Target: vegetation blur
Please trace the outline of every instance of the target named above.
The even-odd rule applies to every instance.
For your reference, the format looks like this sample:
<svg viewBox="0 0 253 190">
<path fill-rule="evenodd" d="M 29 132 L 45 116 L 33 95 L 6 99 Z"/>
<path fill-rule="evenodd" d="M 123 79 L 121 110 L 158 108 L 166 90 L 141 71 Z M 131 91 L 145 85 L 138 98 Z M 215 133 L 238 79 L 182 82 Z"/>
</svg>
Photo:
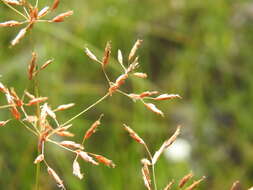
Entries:
<svg viewBox="0 0 253 190">
<path fill-rule="evenodd" d="M 199 190 L 229 189 L 234 181 L 240 180 L 242 189 L 250 188 L 253 177 L 253 131 L 252 127 L 253 97 L 252 55 L 253 43 L 253 1 L 241 0 L 230 1 L 224 0 L 141 0 L 91 0 L 61 1 L 58 12 L 73 10 L 74 14 L 63 23 L 54 24 L 44 23 L 37 24 L 17 46 L 8 48 L 11 41 L 18 32 L 18 28 L 0 28 L 0 81 L 15 88 L 20 93 L 26 88 L 31 88 L 27 76 L 27 64 L 31 57 L 31 52 L 35 50 L 39 55 L 38 60 L 42 63 L 53 57 L 55 62 L 39 75 L 40 95 L 49 97 L 49 103 L 53 107 L 66 103 L 74 102 L 77 106 L 58 115 L 60 121 L 65 121 L 101 97 L 107 89 L 107 84 L 99 65 L 88 58 L 83 51 L 85 46 L 102 58 L 106 41 L 112 41 L 112 56 L 117 58 L 117 50 L 120 49 L 126 58 L 136 39 L 144 39 L 143 46 L 138 53 L 140 57 L 140 70 L 150 75 L 146 81 L 132 79 L 125 88 L 128 91 L 142 92 L 149 89 L 180 94 L 184 99 L 169 101 L 158 105 L 165 114 L 165 118 L 161 118 L 143 107 L 139 102 L 135 103 L 120 94 L 116 94 L 74 121 L 72 130 L 76 135 L 76 139 L 81 139 L 84 133 L 100 114 L 104 113 L 101 129 L 86 143 L 86 148 L 108 157 L 114 161 L 117 167 L 113 169 L 105 167 L 94 167 L 85 163 L 80 163 L 85 177 L 82 181 L 72 175 L 72 167 L 73 155 L 50 144 L 47 150 L 48 158 L 61 175 L 68 189 L 79 190 L 101 190 L 131 189 L 138 190 L 145 189 L 140 171 L 141 167 L 140 159 L 146 156 L 145 150 L 130 138 L 121 125 L 125 123 L 130 126 L 144 139 L 153 153 L 173 133 L 178 125 L 182 125 L 182 134 L 180 138 L 185 146 L 178 146 L 175 151 L 188 151 L 179 159 L 173 159 L 173 153 L 169 152 L 159 160 L 156 169 L 159 190 L 173 178 L 176 182 L 189 171 L 193 171 L 196 177 L 207 176 L 205 182 L 199 186 Z M 0 174 L 1 172 L 0 189 L 13 190 L 22 190 L 33 189 L 35 181 L 35 166 L 33 162 L 37 154 L 36 147 L 36 139 L 22 128 L 18 122 L 12 121 L 7 126 L 0 129 Z M 20 19 L 17 15 L 2 3 L 0 3 L 0 22 Z M 46 168 L 42 168 L 40 190 L 56 189 L 55 185 L 46 172 Z M 118 77 L 120 65 L 112 59 L 107 69 L 112 78 Z M 0 111 L 0 120 L 8 119 L 9 113 Z M 40 1 L 40 9 L 48 3 L 45 1 Z"/>
</svg>

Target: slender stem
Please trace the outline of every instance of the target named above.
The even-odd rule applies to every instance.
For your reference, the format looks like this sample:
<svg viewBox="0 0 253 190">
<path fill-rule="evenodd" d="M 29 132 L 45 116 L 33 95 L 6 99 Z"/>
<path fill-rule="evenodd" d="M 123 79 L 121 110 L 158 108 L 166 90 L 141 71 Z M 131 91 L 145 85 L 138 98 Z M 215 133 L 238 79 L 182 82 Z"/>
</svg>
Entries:
<svg viewBox="0 0 253 190">
<path fill-rule="evenodd" d="M 82 111 L 81 112 L 70 119 L 60 126 L 63 126 L 61 127 L 65 126 L 75 119 L 83 114 L 95 106 L 101 102 L 109 96 L 109 93 L 106 93 L 104 96 L 91 105 Z"/>
<path fill-rule="evenodd" d="M 54 141 L 50 139 L 47 139 L 47 141 L 52 143 L 66 150 L 70 151 L 74 153 L 77 153 L 75 151 L 66 147 L 62 145 L 57 142 Z"/>
<path fill-rule="evenodd" d="M 5 106 L 0 106 L 0 109 L 3 109 L 13 107 L 13 105 L 3 105 Z"/>
<path fill-rule="evenodd" d="M 110 86 L 110 80 L 105 70 L 104 66 L 102 66 L 102 69 L 106 79 Z"/>
<path fill-rule="evenodd" d="M 151 168 L 152 166 L 152 175 L 153 179 L 154 189 L 157 190 L 157 185 L 155 171 L 155 166 L 152 162 Z M 153 158 L 153 157 L 148 148 L 146 144 L 144 144 L 145 150 L 147 151 L 148 155 L 150 157 L 151 163 Z"/>
<path fill-rule="evenodd" d="M 19 121 L 24 127 L 35 135 L 38 136 L 38 134 L 33 130 L 26 125 L 23 121 L 19 120 Z"/>
<path fill-rule="evenodd" d="M 29 19 L 23 14 L 19 11 L 7 3 L 3 0 L 1 1 L 7 6 L 18 14 L 25 18 L 27 20 Z"/>
</svg>

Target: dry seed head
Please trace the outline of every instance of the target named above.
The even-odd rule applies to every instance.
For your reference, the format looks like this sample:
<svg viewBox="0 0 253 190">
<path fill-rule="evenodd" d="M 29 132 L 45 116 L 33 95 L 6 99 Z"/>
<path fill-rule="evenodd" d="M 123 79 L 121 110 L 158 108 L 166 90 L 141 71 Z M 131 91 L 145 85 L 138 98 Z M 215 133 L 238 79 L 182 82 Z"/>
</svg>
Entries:
<svg viewBox="0 0 253 190">
<path fill-rule="evenodd" d="M 139 143 L 144 145 L 145 143 L 142 138 L 139 137 L 138 134 L 125 124 L 123 124 L 123 125 L 125 129 L 134 140 Z"/>
<path fill-rule="evenodd" d="M 47 170 L 50 176 L 54 177 L 53 178 L 56 182 L 58 186 L 58 187 L 63 188 L 64 188 L 63 180 L 61 180 L 59 176 L 57 174 L 52 168 L 48 167 Z"/>
<path fill-rule="evenodd" d="M 143 79 L 147 78 L 147 74 L 146 73 L 136 72 L 137 73 L 133 73 L 133 75 L 139 78 L 143 78 Z"/>
<path fill-rule="evenodd" d="M 144 184 L 148 190 L 151 190 L 151 181 L 149 169 L 147 165 L 144 165 L 141 170 L 144 183 Z"/>
<path fill-rule="evenodd" d="M 79 156 L 85 161 L 91 163 L 95 165 L 99 165 L 94 159 L 85 152 L 78 150 L 76 151 Z"/>
<path fill-rule="evenodd" d="M 142 44 L 143 40 L 139 40 L 139 38 L 135 43 L 133 47 L 130 52 L 128 59 L 130 61 L 135 55 L 137 50 L 140 46 Z"/>
<path fill-rule="evenodd" d="M 37 97 L 39 98 L 35 98 L 29 101 L 27 105 L 27 106 L 31 106 L 36 104 L 39 103 L 46 101 L 48 98 L 46 97 Z"/>
<path fill-rule="evenodd" d="M 157 92 L 159 91 L 146 91 L 140 94 L 140 98 L 145 98 L 143 97 L 151 96 L 159 93 Z"/>
<path fill-rule="evenodd" d="M 19 42 L 25 35 L 27 31 L 27 28 L 22 28 L 24 29 L 21 29 L 15 38 L 11 41 L 11 45 L 14 46 L 19 43 Z"/>
<path fill-rule="evenodd" d="M 95 133 L 97 129 L 101 124 L 100 120 L 103 116 L 103 114 L 101 114 L 100 118 L 92 124 L 92 125 L 87 131 L 84 136 L 84 139 L 88 139 L 91 135 Z"/>
<path fill-rule="evenodd" d="M 206 178 L 204 175 L 201 179 L 196 181 L 191 184 L 193 185 L 191 185 L 184 190 L 192 190 L 196 188 L 205 178 L 206 180 Z"/>
<path fill-rule="evenodd" d="M 162 116 L 163 117 L 164 117 L 164 113 L 155 106 L 154 104 L 150 103 L 144 103 L 144 104 L 148 109 L 157 114 Z"/>
<path fill-rule="evenodd" d="M 76 161 L 78 160 L 74 160 L 73 165 L 73 175 L 77 176 L 80 180 L 81 179 L 83 178 L 83 174 L 81 172 L 80 166 L 78 162 Z"/>
<path fill-rule="evenodd" d="M 92 154 L 98 162 L 99 162 L 109 167 L 115 168 L 116 166 L 113 162 L 113 161 L 108 159 L 105 157 L 100 155 Z"/>
<path fill-rule="evenodd" d="M 99 61 L 95 55 L 87 48 L 85 48 L 85 52 L 88 57 L 93 60 L 99 62 Z"/>
<path fill-rule="evenodd" d="M 164 94 L 160 95 L 153 99 L 156 100 L 166 100 L 178 98 L 182 98 L 180 95 L 176 94 Z"/>
<path fill-rule="evenodd" d="M 104 67 L 109 63 L 109 59 L 111 54 L 111 43 L 109 42 L 107 42 L 104 53 L 103 61 L 102 59 L 103 67 Z"/>
<path fill-rule="evenodd" d="M 232 186 L 230 190 L 240 190 L 240 182 L 239 181 L 235 181 Z"/>
<path fill-rule="evenodd" d="M 179 183 L 179 187 L 181 188 L 193 177 L 193 173 L 191 171 L 190 173 L 186 175 L 181 179 Z"/>
<path fill-rule="evenodd" d="M 51 8 L 51 10 L 53 10 L 57 8 L 60 2 L 60 0 L 54 0 L 53 4 Z"/>
<path fill-rule="evenodd" d="M 68 148 L 75 149 L 84 149 L 84 147 L 80 144 L 76 143 L 72 141 L 63 141 L 59 143 L 59 144 Z"/>
<path fill-rule="evenodd" d="M 57 107 L 54 111 L 62 111 L 70 108 L 74 106 L 75 104 L 74 103 L 70 103 L 70 104 L 61 105 Z"/>
<path fill-rule="evenodd" d="M 19 22 L 14 20 L 10 20 L 12 21 L 8 21 L 0 23 L 0 27 L 9 27 L 18 26 L 22 24 L 22 23 Z"/>
<path fill-rule="evenodd" d="M 32 80 L 34 72 L 36 68 L 37 54 L 34 52 L 32 52 L 32 58 L 28 65 L 28 76 L 29 80 Z"/>
<path fill-rule="evenodd" d="M 73 15 L 73 11 L 68 11 L 63 13 L 62 13 L 59 15 L 55 17 L 50 21 L 52 22 L 63 22 L 65 18 L 70 16 Z"/>
<path fill-rule="evenodd" d="M 166 148 L 168 148 L 174 141 L 175 143 L 176 138 L 179 136 L 181 127 L 179 126 L 178 126 L 176 131 L 175 132 L 169 139 L 164 142 L 158 151 L 156 151 L 152 159 L 152 164 L 154 165 L 157 161 L 160 156 Z"/>
<path fill-rule="evenodd" d="M 40 156 L 39 154 L 35 160 L 34 159 L 34 164 L 37 164 L 44 160 L 44 154 L 40 154 Z"/>
<path fill-rule="evenodd" d="M 123 64 L 123 58 L 121 50 L 118 50 L 118 61 L 122 66 Z"/>
<path fill-rule="evenodd" d="M 174 181 L 172 181 L 168 184 L 167 185 L 163 190 L 170 190 L 172 186 L 174 183 Z"/>
<path fill-rule="evenodd" d="M 38 18 L 40 18 L 44 16 L 50 11 L 50 7 L 47 6 L 45 7 L 40 11 L 39 12 L 38 14 Z"/>
<path fill-rule="evenodd" d="M 53 62 L 53 59 L 49 59 L 51 60 L 47 60 L 40 68 L 42 71 L 44 69 Z"/>
<path fill-rule="evenodd" d="M 10 120 L 6 120 L 8 121 L 0 121 L 0 127 L 2 127 L 6 125 Z"/>
</svg>

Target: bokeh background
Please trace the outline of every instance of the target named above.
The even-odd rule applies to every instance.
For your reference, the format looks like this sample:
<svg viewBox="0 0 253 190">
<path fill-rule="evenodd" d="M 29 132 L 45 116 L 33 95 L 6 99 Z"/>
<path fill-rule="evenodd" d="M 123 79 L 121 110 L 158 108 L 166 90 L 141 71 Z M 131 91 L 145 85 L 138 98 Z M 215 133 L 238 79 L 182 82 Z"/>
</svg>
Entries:
<svg viewBox="0 0 253 190">
<path fill-rule="evenodd" d="M 74 121 L 72 132 L 76 133 L 75 140 L 80 140 L 84 132 L 101 113 L 105 113 L 100 130 L 90 139 L 86 146 L 89 151 L 104 155 L 114 160 L 117 166 L 114 170 L 104 167 L 94 167 L 81 161 L 81 166 L 85 176 L 81 181 L 72 175 L 72 167 L 73 155 L 58 148 L 51 144 L 47 144 L 47 158 L 56 171 L 62 176 L 68 189 L 78 190 L 85 189 L 93 190 L 132 189 L 138 190 L 145 189 L 140 172 L 140 159 L 146 156 L 143 148 L 132 140 L 122 128 L 122 123 L 126 123 L 138 132 L 147 142 L 153 152 L 171 135 L 179 124 L 183 126 L 180 142 L 172 151 L 161 157 L 156 168 L 159 189 L 163 188 L 172 178 L 176 181 L 190 171 L 194 172 L 197 179 L 203 175 L 207 176 L 207 180 L 198 188 L 201 190 L 228 189 L 235 180 L 241 180 L 241 189 L 247 189 L 252 185 L 253 173 L 253 131 L 252 127 L 253 101 L 252 51 L 253 45 L 253 2 L 245 0 L 190 0 L 93 0 L 63 1 L 55 14 L 68 10 L 74 10 L 75 14 L 62 23 L 56 24 L 38 23 L 29 34 L 16 47 L 10 48 L 10 42 L 21 28 L 0 28 L 0 81 L 9 86 L 13 86 L 20 94 L 25 89 L 31 89 L 31 85 L 27 79 L 26 68 L 34 49 L 39 55 L 39 64 L 53 57 L 55 62 L 39 75 L 41 96 L 49 96 L 49 102 L 52 107 L 74 101 L 76 105 L 73 109 L 58 114 L 58 119 L 63 122 L 99 98 L 105 93 L 107 86 L 99 65 L 88 59 L 83 50 L 86 45 L 101 58 L 106 41 L 112 41 L 113 57 L 120 48 L 126 58 L 135 40 L 139 38 L 144 40 L 143 46 L 138 53 L 140 57 L 140 70 L 149 74 L 149 80 L 130 79 L 123 90 L 138 93 L 148 90 L 158 90 L 163 92 L 180 94 L 184 99 L 170 101 L 157 104 L 164 112 L 166 117 L 162 118 L 145 109 L 141 103 L 135 103 L 123 96 L 116 94 Z M 36 139 L 16 122 L 12 120 L 8 125 L 0 130 L 0 189 L 12 190 L 17 189 L 24 190 L 33 189 L 35 181 L 35 167 L 32 162 L 36 156 Z M 20 20 L 19 16 L 0 2 L 0 22 L 8 20 Z M 47 174 L 46 169 L 42 167 L 41 180 L 41 190 L 57 189 L 53 181 Z M 110 76 L 115 79 L 120 73 L 120 68 L 115 58 L 107 68 Z M 10 117 L 8 112 L 0 110 L 0 121 Z M 51 2 L 40 0 L 40 8 Z M 4 98 L 1 94 L 0 104 L 4 104 Z"/>
</svg>

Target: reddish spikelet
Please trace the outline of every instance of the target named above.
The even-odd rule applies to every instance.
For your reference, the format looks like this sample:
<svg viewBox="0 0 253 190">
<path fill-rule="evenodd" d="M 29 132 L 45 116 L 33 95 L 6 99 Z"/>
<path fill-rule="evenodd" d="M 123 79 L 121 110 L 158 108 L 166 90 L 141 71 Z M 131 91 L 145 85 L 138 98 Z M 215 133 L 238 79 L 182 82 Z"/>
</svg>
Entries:
<svg viewBox="0 0 253 190">
<path fill-rule="evenodd" d="M 54 0 L 53 4 L 51 8 L 51 10 L 55 10 L 58 6 L 60 2 L 60 0 Z"/>
<path fill-rule="evenodd" d="M 20 120 L 21 116 L 21 115 L 17 108 L 15 106 L 11 108 L 10 109 L 10 110 L 13 116 L 16 120 Z"/>
<path fill-rule="evenodd" d="M 10 91 L 10 93 L 13 97 L 16 105 L 20 107 L 23 105 L 23 102 L 19 97 L 15 91 L 14 88 L 11 88 Z"/>
<path fill-rule="evenodd" d="M 0 127 L 2 127 L 6 125 L 10 120 L 6 120 L 8 121 L 0 121 Z"/>
<path fill-rule="evenodd" d="M 174 181 L 171 181 L 170 183 L 166 185 L 166 187 L 162 190 L 170 190 L 171 189 L 173 184 L 174 184 Z"/>
<path fill-rule="evenodd" d="M 97 129 L 101 124 L 100 120 L 103 116 L 103 114 L 102 114 L 99 119 L 92 124 L 92 125 L 87 131 L 84 136 L 84 138 L 85 140 L 89 138 L 91 135 L 95 133 Z"/>
<path fill-rule="evenodd" d="M 184 190 L 192 190 L 196 188 L 206 177 L 204 175 L 200 180 L 193 182 L 192 185 L 191 185 Z"/>
<path fill-rule="evenodd" d="M 141 170 L 142 172 L 142 173 L 144 184 L 148 190 L 151 190 L 151 181 L 149 169 L 147 164 L 144 164 Z"/>
<path fill-rule="evenodd" d="M 40 68 L 42 70 L 46 68 L 46 67 L 52 63 L 53 63 L 53 59 L 49 59 L 51 60 L 47 60 Z"/>
<path fill-rule="evenodd" d="M 27 27 L 22 29 L 21 29 L 15 38 L 11 41 L 11 45 L 14 46 L 20 42 L 20 41 L 25 35 L 27 31 Z"/>
<path fill-rule="evenodd" d="M 55 17 L 50 21 L 52 22 L 63 22 L 65 18 L 70 16 L 73 15 L 73 11 L 68 11 L 63 13 L 62 13 L 59 15 Z"/>
<path fill-rule="evenodd" d="M 144 104 L 148 109 L 157 114 L 162 116 L 163 118 L 164 116 L 164 115 L 162 111 L 157 108 L 154 104 L 150 103 L 144 103 Z"/>
<path fill-rule="evenodd" d="M 38 8 L 34 8 L 30 9 L 30 14 L 29 12 L 30 16 L 30 22 L 33 23 L 37 20 L 38 16 Z"/>
<path fill-rule="evenodd" d="M 74 137 L 74 134 L 70 132 L 66 131 L 60 131 L 55 133 L 58 135 L 64 137 Z"/>
<path fill-rule="evenodd" d="M 193 173 L 191 171 L 190 173 L 186 175 L 181 179 L 179 183 L 179 187 L 181 188 L 193 177 Z"/>
<path fill-rule="evenodd" d="M 85 52 L 88 57 L 93 60 L 97 62 L 99 62 L 99 61 L 95 55 L 87 48 L 85 48 Z"/>
<path fill-rule="evenodd" d="M 22 23 L 19 22 L 14 20 L 10 20 L 12 21 L 8 21 L 0 23 L 0 27 L 9 27 L 18 26 L 22 24 Z"/>
<path fill-rule="evenodd" d="M 235 181 L 232 186 L 230 190 L 240 190 L 240 182 L 239 181 Z"/>
<path fill-rule="evenodd" d="M 40 10 L 38 14 L 38 18 L 40 18 L 44 16 L 48 13 L 49 13 L 50 9 L 51 8 L 47 6 L 45 7 L 41 10 Z"/>
<path fill-rule="evenodd" d="M 109 167 L 115 168 L 116 165 L 114 164 L 112 160 L 110 160 L 105 157 L 100 155 L 92 154 L 98 162 L 99 162 Z"/>
<path fill-rule="evenodd" d="M 164 94 L 160 95 L 153 99 L 156 100 L 166 100 L 178 98 L 182 98 L 180 95 L 176 94 Z"/>
<path fill-rule="evenodd" d="M 37 104 L 38 103 L 40 103 L 45 101 L 49 98 L 46 97 L 37 97 L 39 98 L 35 98 L 29 101 L 28 104 L 25 105 L 30 106 Z"/>
<path fill-rule="evenodd" d="M 85 152 L 78 150 L 75 152 L 85 161 L 91 163 L 95 165 L 99 165 L 99 163 L 98 163 L 90 156 Z"/>
<path fill-rule="evenodd" d="M 139 48 L 143 41 L 141 40 L 137 40 L 134 45 L 130 52 L 128 59 L 130 61 L 135 55 L 138 48 Z"/>
<path fill-rule="evenodd" d="M 75 149 L 84 149 L 84 147 L 80 144 L 76 143 L 72 141 L 63 141 L 59 143 L 59 144 L 68 148 Z"/>
<path fill-rule="evenodd" d="M 39 154 L 41 155 L 38 155 L 34 161 L 34 164 L 37 164 L 43 161 L 44 159 L 44 154 Z"/>
<path fill-rule="evenodd" d="M 111 53 L 111 43 L 109 42 L 107 42 L 104 52 L 104 56 L 102 62 L 104 68 L 109 62 L 109 60 Z"/>
<path fill-rule="evenodd" d="M 28 76 L 29 80 L 32 80 L 34 72 L 36 67 L 37 55 L 35 52 L 32 52 L 32 58 L 28 65 Z"/>
<path fill-rule="evenodd" d="M 133 74 L 133 75 L 139 78 L 143 78 L 143 79 L 147 78 L 147 74 L 146 73 L 136 72 L 134 73 Z"/>
<path fill-rule="evenodd" d="M 181 126 L 178 126 L 176 131 L 175 132 L 169 139 L 164 142 L 158 151 L 156 151 L 152 159 L 152 164 L 154 165 L 157 161 L 160 156 L 166 148 L 167 148 L 172 144 L 173 144 L 179 135 L 180 133 Z"/>
<path fill-rule="evenodd" d="M 65 189 L 63 182 L 63 180 L 61 180 L 59 176 L 57 174 L 52 168 L 48 167 L 47 170 L 50 176 L 52 176 L 55 181 L 56 181 L 58 187 L 61 188 Z"/>
<path fill-rule="evenodd" d="M 78 162 L 75 160 L 74 159 L 73 166 L 73 175 L 77 176 L 80 180 L 81 179 L 83 178 L 83 174 L 81 172 L 80 166 Z"/>
<path fill-rule="evenodd" d="M 70 103 L 70 104 L 61 105 L 57 107 L 54 111 L 62 111 L 70 108 L 74 106 L 75 104 L 74 103 Z"/>
<path fill-rule="evenodd" d="M 131 138 L 132 138 L 137 142 L 141 144 L 145 145 L 145 143 L 143 139 L 138 136 L 138 134 L 129 127 L 127 125 L 123 124 L 123 125 L 125 129 L 129 134 Z"/>
<path fill-rule="evenodd" d="M 157 94 L 158 94 L 158 91 L 146 91 L 140 94 L 140 98 L 142 98 L 150 96 Z"/>
<path fill-rule="evenodd" d="M 116 82 L 112 85 L 110 86 L 109 90 L 109 94 L 112 95 L 121 85 L 125 83 L 125 81 L 128 77 L 128 74 L 126 73 L 121 75 L 116 79 Z"/>
</svg>

